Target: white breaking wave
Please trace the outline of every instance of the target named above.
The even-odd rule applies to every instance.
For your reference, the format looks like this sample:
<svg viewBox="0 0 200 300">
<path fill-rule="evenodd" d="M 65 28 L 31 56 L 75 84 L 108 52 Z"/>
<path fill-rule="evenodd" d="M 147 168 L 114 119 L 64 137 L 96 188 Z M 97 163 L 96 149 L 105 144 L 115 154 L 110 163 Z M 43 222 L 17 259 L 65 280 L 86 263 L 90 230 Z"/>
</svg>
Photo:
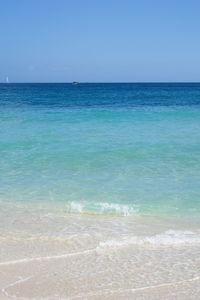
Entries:
<svg viewBox="0 0 200 300">
<path fill-rule="evenodd" d="M 103 212 L 107 212 L 111 211 L 110 212 L 114 211 L 117 214 L 125 216 L 129 216 L 134 213 L 136 213 L 136 209 L 134 209 L 134 208 L 127 205 L 116 204 L 112 203 L 101 203 L 100 205 L 102 213 Z"/>
<path fill-rule="evenodd" d="M 119 240 L 108 240 L 100 242 L 97 247 L 92 248 L 81 251 L 57 255 L 36 257 L 29 257 L 23 258 L 16 260 L 6 261 L 0 262 L 0 266 L 4 266 L 20 264 L 25 264 L 35 262 L 64 259 L 75 257 L 82 255 L 90 255 L 96 252 L 97 253 L 101 254 L 102 251 L 106 251 L 110 249 L 129 246 L 134 245 L 141 246 L 150 245 L 158 247 L 159 246 L 183 246 L 188 244 L 191 245 L 200 245 L 200 235 L 190 231 L 167 230 L 166 232 L 152 236 L 141 237 L 141 236 L 126 237 Z"/>
<path fill-rule="evenodd" d="M 99 203 L 92 204 L 94 203 L 80 202 L 74 202 L 74 201 L 67 205 L 67 210 L 72 213 L 82 213 L 101 214 L 111 214 L 122 216 L 129 216 L 134 214 L 137 213 L 137 209 L 135 207 L 124 204 L 109 203 L 105 202 Z"/>
<path fill-rule="evenodd" d="M 190 231 L 189 231 L 168 230 L 166 232 L 152 236 L 147 236 L 143 237 L 141 236 L 125 237 L 120 240 L 109 240 L 101 242 L 100 242 L 97 250 L 101 250 L 106 248 L 121 247 L 132 245 L 142 245 L 163 246 L 180 246 L 188 244 L 200 244 L 200 235 Z"/>
<path fill-rule="evenodd" d="M 82 213 L 83 212 L 84 206 L 82 203 L 75 202 L 71 202 L 70 204 L 69 211 L 75 213 Z"/>
</svg>

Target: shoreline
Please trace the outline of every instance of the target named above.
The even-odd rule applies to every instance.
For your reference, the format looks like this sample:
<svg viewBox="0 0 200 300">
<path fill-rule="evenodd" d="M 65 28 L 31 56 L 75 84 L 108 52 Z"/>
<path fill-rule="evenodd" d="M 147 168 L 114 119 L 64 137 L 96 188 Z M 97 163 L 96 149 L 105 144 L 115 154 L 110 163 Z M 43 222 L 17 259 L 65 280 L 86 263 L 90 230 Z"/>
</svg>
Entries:
<svg viewBox="0 0 200 300">
<path fill-rule="evenodd" d="M 200 250 L 200 228 L 198 224 L 192 224 L 191 219 L 184 223 L 176 218 L 173 225 L 172 219 L 166 218 L 141 217 L 137 216 L 126 217 L 68 214 L 64 212 L 47 209 L 31 208 L 31 205 L 14 207 L 1 203 L 1 221 L 0 242 L 1 248 L 0 275 L 0 299 L 9 299 L 15 297 L 19 299 L 114 299 L 132 299 L 136 297 L 140 299 L 196 299 L 200 296 L 199 278 Z M 173 298 L 173 293 L 177 289 L 176 297 Z"/>
</svg>

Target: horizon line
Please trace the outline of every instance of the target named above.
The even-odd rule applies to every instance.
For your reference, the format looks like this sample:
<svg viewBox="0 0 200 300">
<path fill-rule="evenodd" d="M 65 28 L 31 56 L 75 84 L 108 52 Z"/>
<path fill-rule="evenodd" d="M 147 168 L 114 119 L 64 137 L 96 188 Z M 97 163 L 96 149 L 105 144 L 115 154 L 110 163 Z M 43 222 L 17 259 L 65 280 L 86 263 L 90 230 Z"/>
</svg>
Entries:
<svg viewBox="0 0 200 300">
<path fill-rule="evenodd" d="M 145 84 L 143 83 L 150 84 L 174 84 L 191 83 L 200 83 L 200 81 L 104 81 L 106 82 L 102 81 L 54 81 L 56 82 L 50 81 L 40 81 L 42 82 L 36 81 L 25 82 L 21 81 L 14 81 L 12 82 L 0 82 L 0 84 L 10 85 L 11 84 L 72 84 L 75 82 L 77 82 L 79 84 Z"/>
</svg>

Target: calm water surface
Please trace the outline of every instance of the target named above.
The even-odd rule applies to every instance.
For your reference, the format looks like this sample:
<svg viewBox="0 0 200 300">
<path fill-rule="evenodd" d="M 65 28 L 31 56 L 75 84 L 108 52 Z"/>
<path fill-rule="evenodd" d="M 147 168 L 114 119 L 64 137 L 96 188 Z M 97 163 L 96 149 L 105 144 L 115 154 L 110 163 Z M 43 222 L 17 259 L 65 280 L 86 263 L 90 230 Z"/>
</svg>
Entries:
<svg viewBox="0 0 200 300">
<path fill-rule="evenodd" d="M 1 201 L 33 203 L 44 205 L 62 206 L 70 212 L 129 215 L 134 214 L 145 214 L 200 215 L 200 84 L 122 84 L 81 84 L 77 85 L 67 84 L 0 84 L 0 197 Z"/>
</svg>

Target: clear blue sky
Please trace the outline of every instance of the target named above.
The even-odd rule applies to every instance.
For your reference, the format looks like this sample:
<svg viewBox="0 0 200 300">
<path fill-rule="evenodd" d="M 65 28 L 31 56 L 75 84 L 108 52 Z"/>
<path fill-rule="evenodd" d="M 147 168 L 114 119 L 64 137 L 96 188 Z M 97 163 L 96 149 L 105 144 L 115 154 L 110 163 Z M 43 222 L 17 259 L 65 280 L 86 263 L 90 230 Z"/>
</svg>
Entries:
<svg viewBox="0 0 200 300">
<path fill-rule="evenodd" d="M 99 82 L 148 81 L 200 81 L 200 0 L 194 0 L 60 0 L 0 0 L 0 82 L 4 81 L 7 75 L 11 82 L 54 82 L 83 81 Z"/>
</svg>

